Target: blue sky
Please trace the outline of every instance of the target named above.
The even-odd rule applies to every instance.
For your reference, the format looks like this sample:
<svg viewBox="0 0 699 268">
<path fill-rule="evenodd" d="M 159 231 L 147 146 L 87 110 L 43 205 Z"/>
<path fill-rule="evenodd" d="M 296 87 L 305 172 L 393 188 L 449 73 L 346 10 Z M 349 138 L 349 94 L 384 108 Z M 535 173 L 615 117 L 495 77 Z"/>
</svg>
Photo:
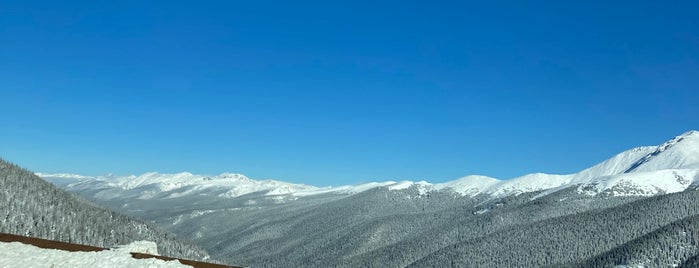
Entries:
<svg viewBox="0 0 699 268">
<path fill-rule="evenodd" d="M 105 1 L 61 2 L 1 1 L 0 10 L 0 156 L 35 171 L 89 174 L 138 174 L 149 171 L 205 173 L 239 172 L 254 178 L 271 178 L 324 186 L 383 180 L 424 180 L 442 182 L 473 173 L 506 179 L 532 172 L 567 173 L 578 171 L 624 150 L 640 145 L 656 145 L 699 125 L 699 4 L 695 1 L 540 1 L 523 4 L 517 1 L 391 2 L 362 1 L 290 3 L 286 1 Z"/>
</svg>

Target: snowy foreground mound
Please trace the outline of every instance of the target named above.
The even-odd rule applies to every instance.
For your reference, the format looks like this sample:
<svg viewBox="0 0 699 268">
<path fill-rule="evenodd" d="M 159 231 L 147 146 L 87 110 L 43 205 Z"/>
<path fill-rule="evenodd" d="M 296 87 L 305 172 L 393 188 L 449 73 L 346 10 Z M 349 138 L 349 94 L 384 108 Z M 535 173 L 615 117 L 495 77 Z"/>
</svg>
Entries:
<svg viewBox="0 0 699 268">
<path fill-rule="evenodd" d="M 133 259 L 130 252 L 136 252 L 150 254 L 154 255 L 157 254 L 157 247 L 155 243 L 147 241 L 138 241 L 127 245 L 108 250 L 92 252 L 75 252 L 53 249 L 46 249 L 18 242 L 0 243 L 0 258 L 2 267 L 73 267 L 77 268 L 110 267 L 192 267 L 187 265 L 181 264 L 178 260 L 166 261 L 153 258 L 145 259 Z"/>
</svg>

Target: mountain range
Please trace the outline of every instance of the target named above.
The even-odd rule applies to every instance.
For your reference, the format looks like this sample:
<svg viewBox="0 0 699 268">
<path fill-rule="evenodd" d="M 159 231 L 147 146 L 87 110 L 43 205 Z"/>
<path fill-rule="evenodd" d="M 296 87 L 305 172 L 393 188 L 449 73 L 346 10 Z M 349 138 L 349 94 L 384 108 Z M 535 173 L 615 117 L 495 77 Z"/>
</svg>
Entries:
<svg viewBox="0 0 699 268">
<path fill-rule="evenodd" d="M 638 147 L 620 153 L 578 173 L 561 175 L 537 173 L 506 180 L 472 175 L 444 183 L 393 181 L 334 187 L 318 187 L 272 180 L 254 180 L 239 174 L 226 173 L 214 176 L 185 173 L 170 174 L 148 173 L 137 176 L 85 176 L 73 174 L 36 174 L 50 182 L 100 204 L 153 223 L 182 237 L 195 241 L 216 259 L 256 267 L 300 266 L 305 267 L 512 267 L 551 266 L 612 267 L 620 265 L 663 266 L 691 266 L 699 257 L 699 205 L 699 197 L 699 131 L 688 131 L 657 146 Z"/>
<path fill-rule="evenodd" d="M 607 192 L 613 195 L 649 195 L 682 191 L 691 184 L 699 169 L 699 131 L 689 131 L 658 146 L 638 147 L 618 154 L 603 162 L 574 174 L 560 175 L 537 173 L 506 180 L 499 180 L 491 177 L 474 175 L 466 176 L 450 182 L 433 184 L 424 181 L 374 182 L 364 184 L 322 188 L 308 185 L 290 183 L 273 180 L 252 180 L 241 174 L 225 173 L 216 176 L 198 175 L 186 172 L 173 174 L 147 173 L 137 176 L 116 177 L 112 175 L 95 177 L 72 174 L 50 174 L 36 173 L 41 177 L 69 189 L 102 189 L 98 195 L 102 199 L 128 196 L 143 199 L 209 194 L 215 193 L 219 196 L 232 198 L 256 192 L 264 192 L 266 196 L 307 196 L 331 193 L 342 194 L 352 194 L 378 187 L 385 187 L 392 191 L 415 187 L 422 193 L 437 191 L 445 191 L 457 193 L 464 196 L 474 196 L 482 194 L 498 197 L 544 190 L 548 193 L 575 185 L 580 191 L 591 195 Z M 627 188 L 623 191 L 613 191 L 620 188 Z"/>
</svg>

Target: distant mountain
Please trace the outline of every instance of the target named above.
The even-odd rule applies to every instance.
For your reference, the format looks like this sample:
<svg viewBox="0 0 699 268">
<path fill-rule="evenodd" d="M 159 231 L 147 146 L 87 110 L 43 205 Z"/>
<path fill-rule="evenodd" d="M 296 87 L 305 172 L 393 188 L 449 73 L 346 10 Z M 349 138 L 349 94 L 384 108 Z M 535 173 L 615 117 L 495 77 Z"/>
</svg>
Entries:
<svg viewBox="0 0 699 268">
<path fill-rule="evenodd" d="M 208 254 L 196 246 L 177 240 L 173 236 L 159 230 L 141 221 L 92 204 L 60 189 L 40 178 L 33 173 L 8 162 L 0 159 L 0 228 L 0 232 L 103 247 L 109 247 L 128 243 L 140 240 L 148 240 L 157 242 L 161 252 L 167 255 L 193 259 L 208 259 Z"/>
<path fill-rule="evenodd" d="M 251 193 L 264 191 L 271 195 L 278 195 L 317 190 L 317 187 L 299 184 L 295 184 L 272 180 L 252 180 L 241 174 L 224 173 L 217 176 L 196 175 L 188 172 L 173 174 L 163 174 L 152 172 L 136 176 L 117 177 L 111 176 L 92 177 L 73 174 L 49 174 L 37 173 L 37 175 L 53 183 L 73 189 L 102 189 L 99 195 L 104 199 L 128 196 L 141 199 L 167 198 L 191 195 L 214 195 L 224 197 L 235 197 Z"/>
<path fill-rule="evenodd" d="M 376 182 L 359 185 L 322 188 L 269 180 L 264 181 L 252 180 L 241 175 L 225 174 L 214 176 L 148 173 L 140 176 L 118 177 L 90 177 L 60 174 L 40 174 L 45 178 L 85 197 L 128 214 L 153 222 L 166 229 L 197 242 L 214 256 L 234 263 L 254 266 L 347 267 L 528 267 L 577 265 L 607 267 L 636 264 L 650 266 L 686 265 L 697 262 L 698 231 L 693 228 L 699 208 L 699 131 L 689 131 L 660 145 L 634 148 L 575 174 L 557 175 L 539 173 L 503 180 L 482 176 L 468 176 L 445 183 L 411 182 Z M 689 234 L 685 237 L 673 233 L 676 227 Z M 682 253 L 672 250 L 673 245 L 683 245 Z M 658 242 L 650 249 L 644 250 L 650 242 Z"/>
<path fill-rule="evenodd" d="M 36 174 L 49 181 L 75 191 L 82 189 L 99 190 L 95 195 L 101 199 L 120 198 L 127 196 L 140 199 L 169 198 L 190 195 L 215 195 L 223 197 L 237 197 L 247 194 L 261 192 L 268 196 L 290 195 L 297 196 L 306 196 L 332 193 L 343 194 L 352 194 L 378 187 L 386 187 L 391 190 L 400 190 L 415 186 L 423 193 L 438 191 L 450 191 L 466 196 L 474 196 L 482 194 L 498 197 L 537 191 L 563 189 L 574 185 L 579 186 L 579 191 L 592 195 L 603 193 L 614 195 L 652 195 L 660 193 L 670 193 L 684 190 L 693 182 L 699 168 L 699 131 L 689 131 L 658 146 L 639 147 L 621 153 L 603 162 L 575 174 L 557 175 L 538 173 L 526 175 L 508 180 L 500 180 L 484 176 L 467 176 L 450 182 L 433 184 L 426 182 L 401 181 L 375 182 L 359 185 L 321 188 L 307 185 L 289 183 L 273 180 L 252 180 L 240 174 L 225 173 L 217 176 L 196 175 L 186 172 L 174 174 L 147 173 L 139 176 L 116 177 L 112 176 L 91 177 L 74 174 Z"/>
</svg>

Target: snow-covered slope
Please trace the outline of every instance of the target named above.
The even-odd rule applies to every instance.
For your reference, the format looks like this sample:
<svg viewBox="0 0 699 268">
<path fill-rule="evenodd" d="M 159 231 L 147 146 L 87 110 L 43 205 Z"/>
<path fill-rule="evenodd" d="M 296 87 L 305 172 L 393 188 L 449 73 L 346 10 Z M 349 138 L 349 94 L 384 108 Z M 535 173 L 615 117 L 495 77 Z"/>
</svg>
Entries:
<svg viewBox="0 0 699 268">
<path fill-rule="evenodd" d="M 699 169 L 666 169 L 654 171 L 627 173 L 597 178 L 589 182 L 582 184 L 577 188 L 578 192 L 593 195 L 602 192 L 607 192 L 612 195 L 617 196 L 650 195 L 680 192 L 686 189 L 693 183 L 699 180 Z"/>
<path fill-rule="evenodd" d="M 168 197 L 174 197 L 225 190 L 217 195 L 224 197 L 235 197 L 254 192 L 264 192 L 268 196 L 279 195 L 308 196 L 322 194 L 352 194 L 378 187 L 386 187 L 390 190 L 403 190 L 415 186 L 422 193 L 433 191 L 449 191 L 466 196 L 474 196 L 483 194 L 497 197 L 544 190 L 548 193 L 572 186 L 578 186 L 581 193 L 594 194 L 605 192 L 618 195 L 646 195 L 675 192 L 683 190 L 699 179 L 697 172 L 699 165 L 699 131 L 689 131 L 658 146 L 648 146 L 635 148 L 618 154 L 603 162 L 574 174 L 559 175 L 539 173 L 531 174 L 507 180 L 501 180 L 484 176 L 471 175 L 450 182 L 433 184 L 426 182 L 401 181 L 373 182 L 364 184 L 321 188 L 272 180 L 253 180 L 239 174 L 226 173 L 216 176 L 197 175 L 189 173 L 165 174 L 155 173 L 115 178 L 110 176 L 100 177 L 90 177 L 71 174 L 37 174 L 51 181 L 75 181 L 66 188 L 81 189 L 116 189 L 120 191 L 104 192 L 118 196 L 128 191 L 142 199 L 148 199 L 163 193 L 169 193 Z"/>
<path fill-rule="evenodd" d="M 178 260 L 168 261 L 153 258 L 143 259 L 133 259 L 130 252 L 140 252 L 150 254 L 157 253 L 157 247 L 154 243 L 146 241 L 139 241 L 128 245 L 110 250 L 91 252 L 73 252 L 61 250 L 40 248 L 35 246 L 16 242 L 0 242 L 0 266 L 5 267 L 25 267 L 29 268 L 36 267 L 73 267 L 75 268 L 112 267 L 191 267 L 192 266 L 181 264 Z"/>
<path fill-rule="evenodd" d="M 582 193 L 593 194 L 608 192 L 614 195 L 647 195 L 676 192 L 686 189 L 690 184 L 699 179 L 696 175 L 696 167 L 699 163 L 699 131 L 689 131 L 658 146 L 649 146 L 639 147 L 620 153 L 598 164 L 574 174 L 560 175 L 540 174 L 531 174 L 494 184 L 482 191 L 491 195 L 498 196 L 551 189 L 549 192 L 572 186 L 578 185 Z M 678 181 L 677 176 L 683 177 Z"/>
<path fill-rule="evenodd" d="M 433 187 L 434 190 L 447 190 L 455 192 L 462 195 L 474 196 L 483 193 L 487 189 L 499 183 L 500 181 L 494 178 L 489 177 L 485 176 L 475 175 L 469 175 L 450 182 L 435 184 Z"/>
<path fill-rule="evenodd" d="M 689 165 L 694 165 L 699 163 L 699 131 L 695 131 L 693 130 L 676 137 L 655 148 L 656 149 L 641 158 L 625 171 L 624 173 L 650 171 L 674 168 L 682 168 Z"/>
</svg>

